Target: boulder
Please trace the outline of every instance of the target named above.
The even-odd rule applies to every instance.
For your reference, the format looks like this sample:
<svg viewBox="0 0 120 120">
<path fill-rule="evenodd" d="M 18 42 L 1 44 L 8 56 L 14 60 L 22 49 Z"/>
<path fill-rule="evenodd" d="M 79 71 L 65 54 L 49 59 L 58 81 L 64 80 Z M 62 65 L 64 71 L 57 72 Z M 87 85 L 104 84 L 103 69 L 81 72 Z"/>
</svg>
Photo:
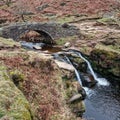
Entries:
<svg viewBox="0 0 120 120">
<path fill-rule="evenodd" d="M 83 86 L 91 88 L 92 87 L 96 85 L 97 81 L 95 80 L 94 79 L 92 75 L 90 74 L 81 73 L 81 77 L 83 85 Z"/>
<path fill-rule="evenodd" d="M 70 71 L 74 71 L 74 67 L 71 65 L 67 63 L 61 61 L 55 60 L 55 62 L 59 67 L 60 68 Z"/>
<path fill-rule="evenodd" d="M 83 101 L 86 97 L 86 90 L 85 92 L 84 88 L 80 88 L 80 90 L 78 87 L 78 93 L 82 95 L 82 99 Z"/>
<path fill-rule="evenodd" d="M 70 98 L 69 103 L 71 103 L 82 100 L 82 95 L 81 94 L 77 94 L 75 95 Z"/>
<path fill-rule="evenodd" d="M 36 45 L 32 47 L 37 50 L 41 50 L 43 48 L 41 47 Z"/>
</svg>

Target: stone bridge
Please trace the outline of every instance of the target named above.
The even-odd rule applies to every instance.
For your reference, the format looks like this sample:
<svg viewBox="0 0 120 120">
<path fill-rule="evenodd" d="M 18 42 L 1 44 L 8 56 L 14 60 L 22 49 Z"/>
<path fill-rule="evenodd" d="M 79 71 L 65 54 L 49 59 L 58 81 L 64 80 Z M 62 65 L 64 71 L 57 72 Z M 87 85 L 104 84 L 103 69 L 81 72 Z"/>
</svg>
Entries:
<svg viewBox="0 0 120 120">
<path fill-rule="evenodd" d="M 81 34 L 79 33 L 79 29 L 74 26 L 72 26 L 65 24 L 61 25 L 56 23 L 18 23 L 14 24 L 11 24 L 11 25 L 0 28 L 0 36 L 6 38 L 11 38 L 17 41 L 19 41 L 20 36 L 25 33 L 31 30 L 36 31 L 39 33 L 43 33 L 45 36 L 49 36 L 49 38 L 53 39 L 51 40 L 56 40 L 62 37 L 64 37 L 77 35 Z"/>
</svg>

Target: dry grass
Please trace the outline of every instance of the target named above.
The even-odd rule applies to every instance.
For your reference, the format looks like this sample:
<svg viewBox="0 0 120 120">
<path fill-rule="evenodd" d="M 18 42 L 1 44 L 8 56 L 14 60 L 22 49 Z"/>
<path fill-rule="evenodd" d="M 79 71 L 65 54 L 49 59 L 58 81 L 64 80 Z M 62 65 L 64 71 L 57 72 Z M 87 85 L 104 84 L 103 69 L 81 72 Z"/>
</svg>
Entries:
<svg viewBox="0 0 120 120">
<path fill-rule="evenodd" d="M 24 80 L 20 83 L 19 87 L 26 97 L 29 102 L 30 102 L 31 106 L 33 112 L 34 120 L 61 120 L 59 119 L 66 120 L 76 120 L 75 116 L 72 114 L 66 103 L 64 99 L 65 91 L 64 93 L 63 85 L 60 73 L 58 69 L 52 60 L 48 59 L 44 59 L 37 57 L 24 57 L 28 55 L 25 54 L 21 55 L 9 56 L 5 57 L 5 56 L 0 57 L 0 60 L 4 61 L 4 62 L 7 67 L 9 72 L 14 72 L 15 70 L 20 71 L 21 74 L 24 75 Z M 81 119 L 79 118 L 78 118 L 79 120 Z"/>
</svg>

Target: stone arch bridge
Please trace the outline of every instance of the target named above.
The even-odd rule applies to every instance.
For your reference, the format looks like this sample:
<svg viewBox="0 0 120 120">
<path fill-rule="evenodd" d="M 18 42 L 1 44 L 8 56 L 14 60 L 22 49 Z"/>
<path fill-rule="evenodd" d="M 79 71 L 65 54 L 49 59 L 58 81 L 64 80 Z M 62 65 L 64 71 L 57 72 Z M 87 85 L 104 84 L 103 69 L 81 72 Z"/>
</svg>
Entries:
<svg viewBox="0 0 120 120">
<path fill-rule="evenodd" d="M 6 38 L 11 38 L 17 41 L 19 41 L 20 36 L 25 33 L 31 30 L 36 31 L 39 33 L 42 33 L 43 34 L 54 41 L 60 38 L 70 36 L 79 35 L 80 33 L 79 34 L 79 29 L 74 26 L 69 25 L 65 24 L 61 25 L 56 23 L 18 23 L 14 24 L 11 24 L 11 25 L 0 28 L 0 36 Z"/>
</svg>

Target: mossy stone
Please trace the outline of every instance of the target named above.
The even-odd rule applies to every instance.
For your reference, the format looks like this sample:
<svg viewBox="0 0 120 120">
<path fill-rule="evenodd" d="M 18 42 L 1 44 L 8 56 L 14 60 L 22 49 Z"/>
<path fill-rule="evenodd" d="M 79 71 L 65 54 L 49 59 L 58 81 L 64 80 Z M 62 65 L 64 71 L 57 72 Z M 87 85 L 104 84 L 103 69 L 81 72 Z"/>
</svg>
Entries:
<svg viewBox="0 0 120 120">
<path fill-rule="evenodd" d="M 0 64 L 0 65 L 2 69 L 0 69 L 0 119 L 4 119 L 6 118 L 10 120 L 31 120 L 31 116 L 30 107 L 28 102 L 24 96 L 21 92 L 14 84 L 10 79 L 11 78 L 7 77 L 7 81 L 6 78 L 3 76 L 8 76 L 7 72 L 5 69 L 6 67 L 2 64 Z"/>
</svg>

